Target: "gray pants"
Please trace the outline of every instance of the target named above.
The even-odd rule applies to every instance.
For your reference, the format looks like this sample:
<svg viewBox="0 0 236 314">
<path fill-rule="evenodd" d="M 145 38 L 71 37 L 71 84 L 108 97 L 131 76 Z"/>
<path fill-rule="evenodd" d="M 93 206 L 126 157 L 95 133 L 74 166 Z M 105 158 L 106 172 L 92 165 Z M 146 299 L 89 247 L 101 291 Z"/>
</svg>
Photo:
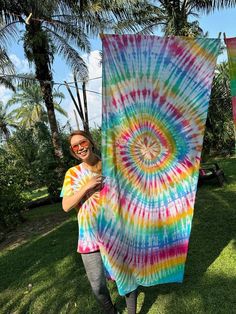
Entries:
<svg viewBox="0 0 236 314">
<path fill-rule="evenodd" d="M 81 254 L 81 255 L 86 272 L 88 278 L 96 298 L 99 302 L 103 308 L 106 314 L 113 314 L 117 313 L 117 312 L 111 300 L 110 294 L 107 287 L 106 282 L 103 265 L 101 257 L 99 250 L 98 252 L 94 252 L 86 254 Z M 127 308 L 128 310 L 128 314 L 136 314 L 137 296 L 137 290 L 136 290 L 125 296 Z"/>
</svg>

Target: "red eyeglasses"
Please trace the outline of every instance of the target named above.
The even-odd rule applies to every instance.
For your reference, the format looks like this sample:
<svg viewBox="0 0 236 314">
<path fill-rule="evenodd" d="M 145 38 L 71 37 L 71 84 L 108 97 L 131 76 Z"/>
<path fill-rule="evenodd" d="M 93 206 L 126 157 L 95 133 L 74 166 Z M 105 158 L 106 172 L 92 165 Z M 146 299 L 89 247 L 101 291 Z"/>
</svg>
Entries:
<svg viewBox="0 0 236 314">
<path fill-rule="evenodd" d="M 82 141 L 77 144 L 76 144 L 72 146 L 71 147 L 73 151 L 73 152 L 77 152 L 79 150 L 79 146 L 83 148 L 88 148 L 88 147 L 90 143 L 88 140 L 82 140 Z"/>
</svg>

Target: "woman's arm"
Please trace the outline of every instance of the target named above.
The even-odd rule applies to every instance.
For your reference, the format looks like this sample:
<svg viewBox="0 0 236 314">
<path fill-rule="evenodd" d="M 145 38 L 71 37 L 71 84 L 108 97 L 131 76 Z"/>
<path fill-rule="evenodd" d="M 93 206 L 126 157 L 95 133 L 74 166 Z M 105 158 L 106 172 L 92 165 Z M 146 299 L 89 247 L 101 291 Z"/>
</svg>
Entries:
<svg viewBox="0 0 236 314">
<path fill-rule="evenodd" d="M 80 188 L 78 192 L 71 196 L 64 196 L 62 200 L 62 207 L 65 212 L 68 212 L 73 208 L 80 202 L 87 192 L 95 188 L 102 183 L 102 176 L 100 175 L 99 175 L 92 177 L 88 182 L 88 183 Z"/>
</svg>

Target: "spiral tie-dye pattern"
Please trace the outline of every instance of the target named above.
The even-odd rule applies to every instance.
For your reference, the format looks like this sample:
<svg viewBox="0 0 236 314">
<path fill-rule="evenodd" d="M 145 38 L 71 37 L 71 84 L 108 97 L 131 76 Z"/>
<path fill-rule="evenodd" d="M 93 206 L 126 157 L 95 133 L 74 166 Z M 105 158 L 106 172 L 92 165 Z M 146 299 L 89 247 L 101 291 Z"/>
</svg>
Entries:
<svg viewBox="0 0 236 314">
<path fill-rule="evenodd" d="M 147 286 L 163 283 L 182 281 L 188 247 L 198 176 L 199 165 L 211 86 L 220 43 L 219 39 L 191 39 L 180 37 L 161 38 L 154 36 L 128 35 L 104 35 L 102 39 L 103 43 L 103 98 L 102 145 L 103 175 L 106 179 L 102 195 L 102 209 L 98 216 L 98 221 L 100 248 L 106 269 L 116 281 L 119 293 L 123 295 L 130 292 L 140 285 Z"/>
</svg>

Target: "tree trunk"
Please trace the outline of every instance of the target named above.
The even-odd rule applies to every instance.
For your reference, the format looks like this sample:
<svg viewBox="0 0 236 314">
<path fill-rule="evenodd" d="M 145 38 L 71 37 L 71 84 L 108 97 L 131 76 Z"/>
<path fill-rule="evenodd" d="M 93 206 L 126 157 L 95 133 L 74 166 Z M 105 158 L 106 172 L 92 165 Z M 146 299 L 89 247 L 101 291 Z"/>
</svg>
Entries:
<svg viewBox="0 0 236 314">
<path fill-rule="evenodd" d="M 10 132 L 9 132 L 5 123 L 3 122 L 4 123 L 0 123 L 0 128 L 2 131 L 5 137 L 6 141 L 8 141 L 10 136 Z"/>
<path fill-rule="evenodd" d="M 10 134 L 9 130 L 8 130 L 6 125 L 5 124 L 1 126 L 2 132 L 4 133 L 6 141 L 8 141 L 10 136 Z"/>
<path fill-rule="evenodd" d="M 45 81 L 40 81 L 41 91 L 42 89 L 43 96 L 47 110 L 49 124 L 50 126 L 52 137 L 52 141 L 54 149 L 55 156 L 60 159 L 64 158 L 63 157 L 63 154 L 60 141 L 59 134 L 55 113 L 53 102 L 52 91 L 52 87 L 51 83 L 43 82 Z M 36 69 L 36 73 L 39 72 Z M 37 64 L 36 67 L 37 69 Z M 37 77 L 38 79 L 38 74 Z"/>
<path fill-rule="evenodd" d="M 187 8 L 186 7 L 187 3 L 185 2 L 181 3 L 179 0 L 169 1 L 165 0 L 167 1 L 164 1 L 164 5 L 168 13 L 168 16 L 173 18 L 173 26 L 172 24 L 173 30 L 173 35 L 178 36 L 182 36 L 186 35 L 187 16 L 186 13 Z"/>
<path fill-rule="evenodd" d="M 86 130 L 89 134 L 89 125 L 88 114 L 87 101 L 86 88 L 86 84 L 84 81 L 82 84 L 83 95 L 84 111 L 85 121 L 84 119 L 85 124 L 84 122 L 84 126 L 85 132 Z"/>
<path fill-rule="evenodd" d="M 54 155 L 59 162 L 63 157 L 63 153 L 59 137 L 59 133 L 56 119 L 53 101 L 52 90 L 53 82 L 52 77 L 52 73 L 50 68 L 49 47 L 50 45 L 48 41 L 47 35 L 42 31 L 40 22 L 36 21 L 31 21 L 31 23 L 26 26 L 28 37 L 29 35 L 30 40 L 28 40 L 30 43 L 32 54 L 32 58 L 35 65 L 36 71 L 36 77 L 39 81 L 47 110 L 48 118 L 49 123 L 52 137 L 52 143 L 54 150 Z"/>
<path fill-rule="evenodd" d="M 89 129 L 88 112 L 87 106 L 86 87 L 85 83 L 84 81 L 82 85 L 83 97 L 83 106 L 82 104 L 79 91 L 76 75 L 74 73 L 74 81 L 76 90 L 77 98 L 78 103 L 77 103 L 71 90 L 67 82 L 65 81 L 64 80 L 67 89 L 76 108 L 82 122 L 84 131 L 86 131 L 89 135 L 90 133 Z"/>
<path fill-rule="evenodd" d="M 49 173 L 51 177 L 47 185 L 48 192 L 50 196 L 52 202 L 56 200 L 59 194 L 59 190 L 65 170 L 63 166 L 63 153 L 60 141 L 58 127 L 55 115 L 52 92 L 53 82 L 52 77 L 50 57 L 52 54 L 49 39 L 45 31 L 42 30 L 40 21 L 34 21 L 31 21 L 29 25 L 26 25 L 27 32 L 26 39 L 24 44 L 26 53 L 29 59 L 34 62 L 36 71 L 36 77 L 39 81 L 40 86 L 42 91 L 43 97 L 47 110 L 48 117 L 48 121 L 50 126 L 54 160 L 51 160 L 48 165 Z"/>
<path fill-rule="evenodd" d="M 185 23 L 185 21 L 183 21 L 183 19 L 181 11 L 181 6 L 180 1 L 174 1 L 174 8 L 173 12 L 174 16 L 174 35 L 179 36 L 179 35 L 183 35 L 182 32 L 183 32 L 183 28 Z"/>
</svg>

